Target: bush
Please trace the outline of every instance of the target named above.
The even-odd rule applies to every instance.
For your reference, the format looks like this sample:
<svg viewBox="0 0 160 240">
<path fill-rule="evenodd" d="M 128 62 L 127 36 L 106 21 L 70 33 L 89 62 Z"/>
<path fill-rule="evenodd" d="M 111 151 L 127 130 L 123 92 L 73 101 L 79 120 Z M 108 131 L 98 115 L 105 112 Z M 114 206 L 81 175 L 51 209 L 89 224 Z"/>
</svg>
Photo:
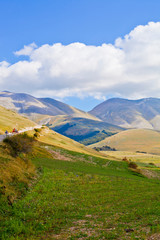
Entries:
<svg viewBox="0 0 160 240">
<path fill-rule="evenodd" d="M 41 131 L 41 129 L 34 128 L 36 129 L 33 130 L 37 133 L 40 133 Z"/>
<path fill-rule="evenodd" d="M 9 137 L 5 138 L 3 141 L 9 150 L 11 155 L 14 157 L 18 156 L 21 153 L 28 153 L 32 151 L 33 144 L 35 140 L 34 137 L 29 136 L 25 133 L 21 134 L 19 134 Z"/>
<path fill-rule="evenodd" d="M 138 166 L 137 165 L 135 162 L 130 162 L 128 165 L 128 167 L 133 169 L 137 169 Z"/>
<path fill-rule="evenodd" d="M 39 137 L 39 133 L 37 132 L 35 132 L 33 136 L 35 137 L 33 138 L 38 138 Z"/>
<path fill-rule="evenodd" d="M 152 166 L 157 166 L 155 164 L 151 162 L 151 163 L 148 164 Z"/>
<path fill-rule="evenodd" d="M 125 157 L 121 160 L 123 161 L 128 162 L 130 161 L 126 158 L 128 157 Z"/>
</svg>

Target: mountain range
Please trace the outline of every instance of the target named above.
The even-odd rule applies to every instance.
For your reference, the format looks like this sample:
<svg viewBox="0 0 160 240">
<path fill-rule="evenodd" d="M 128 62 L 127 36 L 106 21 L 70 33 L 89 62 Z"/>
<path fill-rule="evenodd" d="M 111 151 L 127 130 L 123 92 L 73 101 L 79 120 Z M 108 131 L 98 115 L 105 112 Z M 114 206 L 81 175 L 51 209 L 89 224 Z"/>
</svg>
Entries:
<svg viewBox="0 0 160 240">
<path fill-rule="evenodd" d="M 160 130 L 160 99 L 156 98 L 147 98 L 136 100 L 131 100 L 119 98 L 113 98 L 105 101 L 94 108 L 89 112 L 85 112 L 69 105 L 51 98 L 37 98 L 25 93 L 15 93 L 4 91 L 0 93 L 0 105 L 8 109 L 11 109 L 37 123 L 46 125 L 57 132 L 82 143 L 86 145 L 95 143 L 122 131 L 136 128 L 145 129 Z"/>
<path fill-rule="evenodd" d="M 32 96 L 28 94 L 20 93 L 14 93 L 6 91 L 0 93 L 0 105 L 8 109 L 13 110 L 22 115 L 39 124 L 44 124 L 48 126 L 53 130 L 57 131 L 57 132 L 87 145 L 92 144 L 98 141 L 102 140 L 106 137 L 121 131 L 125 129 L 118 126 L 115 126 L 112 124 L 104 122 L 100 119 L 95 116 L 83 111 L 51 98 L 37 98 Z"/>
<path fill-rule="evenodd" d="M 85 112 L 73 107 L 59 101 L 55 100 L 51 98 L 37 98 L 25 93 L 14 93 L 6 91 L 2 91 L 4 92 L 0 92 L 0 105 L 8 109 L 13 110 L 21 114 L 26 115 L 31 119 L 36 119 L 36 116 L 42 115 L 43 116 L 47 116 L 47 115 L 51 116 L 62 115 L 66 115 L 79 116 L 92 119 L 97 119 L 96 117 L 89 114 Z"/>
<path fill-rule="evenodd" d="M 136 100 L 132 100 L 117 98 L 112 98 L 98 105 L 93 109 L 89 112 L 91 114 L 97 117 L 103 121 L 126 128 L 142 128 L 149 129 L 160 130 L 160 99 L 158 98 L 147 98 Z"/>
</svg>

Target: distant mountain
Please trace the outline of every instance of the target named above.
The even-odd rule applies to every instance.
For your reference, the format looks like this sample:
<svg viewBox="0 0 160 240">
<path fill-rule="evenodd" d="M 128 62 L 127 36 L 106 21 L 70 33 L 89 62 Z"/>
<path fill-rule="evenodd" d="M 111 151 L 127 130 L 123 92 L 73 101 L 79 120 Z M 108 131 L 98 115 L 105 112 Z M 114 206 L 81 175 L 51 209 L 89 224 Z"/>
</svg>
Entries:
<svg viewBox="0 0 160 240">
<path fill-rule="evenodd" d="M 58 116 L 57 117 L 53 117 L 49 125 L 50 128 L 59 133 L 86 145 L 94 143 L 100 141 L 105 138 L 124 130 L 126 130 L 125 129 L 105 122 L 92 120 L 93 119 L 79 118 L 75 118 L 68 116 L 61 116 L 63 117 Z"/>
<path fill-rule="evenodd" d="M 158 98 L 147 98 L 136 100 L 130 100 L 118 98 L 114 98 L 106 101 L 98 105 L 92 110 L 89 113 L 99 118 L 103 121 L 127 128 L 142 128 L 160 130 L 160 99 Z"/>
<path fill-rule="evenodd" d="M 98 120 L 97 119 L 97 118 L 85 112 L 70 106 L 66 104 L 56 100 L 49 98 L 37 98 L 32 96 L 28 94 L 20 93 L 14 93 L 6 91 L 2 92 L 0 92 L 0 105 L 8 109 L 10 109 L 27 116 L 31 119 L 33 120 L 41 118 L 42 117 L 38 115 L 54 116 L 59 115 L 69 115 L 94 119 Z"/>
</svg>

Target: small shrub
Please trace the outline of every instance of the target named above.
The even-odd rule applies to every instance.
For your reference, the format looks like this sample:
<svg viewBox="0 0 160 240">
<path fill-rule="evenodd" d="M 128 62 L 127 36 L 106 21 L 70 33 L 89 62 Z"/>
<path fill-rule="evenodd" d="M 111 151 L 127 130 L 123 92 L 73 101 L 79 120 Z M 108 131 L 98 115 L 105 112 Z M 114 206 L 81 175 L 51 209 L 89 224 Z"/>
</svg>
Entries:
<svg viewBox="0 0 160 240">
<path fill-rule="evenodd" d="M 133 169 L 137 169 L 138 166 L 137 165 L 135 162 L 130 162 L 128 165 L 128 167 Z"/>
<path fill-rule="evenodd" d="M 128 162 L 130 161 L 126 158 L 128 157 L 125 157 L 121 160 L 123 161 Z"/>
<path fill-rule="evenodd" d="M 33 136 L 35 137 L 33 138 L 38 138 L 39 137 L 39 133 L 37 132 L 35 132 Z"/>
<path fill-rule="evenodd" d="M 40 133 L 41 131 L 41 129 L 34 128 L 36 129 L 33 130 L 37 133 Z"/>
<path fill-rule="evenodd" d="M 155 164 L 151 162 L 152 163 L 148 163 L 150 164 L 148 165 L 155 166 Z"/>
<path fill-rule="evenodd" d="M 3 141 L 10 152 L 10 154 L 14 157 L 18 156 L 21 153 L 28 153 L 32 151 L 33 144 L 35 140 L 34 141 L 34 137 L 29 136 L 25 133 L 21 134 L 20 134 L 5 138 Z"/>
</svg>

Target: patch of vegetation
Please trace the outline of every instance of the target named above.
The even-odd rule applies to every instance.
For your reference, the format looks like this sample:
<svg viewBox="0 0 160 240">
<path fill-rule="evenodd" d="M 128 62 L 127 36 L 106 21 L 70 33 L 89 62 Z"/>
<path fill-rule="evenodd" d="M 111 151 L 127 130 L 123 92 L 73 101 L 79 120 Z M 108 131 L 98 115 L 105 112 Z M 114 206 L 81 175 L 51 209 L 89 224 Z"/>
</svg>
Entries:
<svg viewBox="0 0 160 240">
<path fill-rule="evenodd" d="M 33 136 L 35 136 L 33 137 L 37 139 L 39 137 L 42 130 L 43 129 L 39 129 L 35 128 L 34 130 L 35 132 Z M 44 128 L 44 127 L 43 126 L 43 128 Z"/>
<path fill-rule="evenodd" d="M 100 131 L 96 131 L 98 132 L 93 136 L 91 137 L 87 137 L 83 140 L 79 142 L 87 146 L 88 145 L 93 144 L 97 142 L 102 141 L 102 140 L 115 134 L 117 133 L 108 132 L 104 130 Z"/>
<path fill-rule="evenodd" d="M 32 163 L 26 156 L 26 154 L 20 154 L 22 155 L 16 158 L 9 155 L 7 153 L 4 148 L 0 148 L 0 206 L 1 206 L 5 205 L 7 208 L 8 204 L 12 206 L 14 200 L 23 196 L 31 186 L 33 181 L 37 178 L 37 172 L 35 167 Z M 1 207 L 0 210 L 1 212 Z"/>
<path fill-rule="evenodd" d="M 34 130 L 36 133 L 40 133 L 42 131 L 41 128 L 34 128 Z"/>
<path fill-rule="evenodd" d="M 137 165 L 135 162 L 129 162 L 128 166 L 130 167 L 128 168 L 137 169 L 138 166 Z"/>
<path fill-rule="evenodd" d="M 116 151 L 116 149 L 114 148 L 110 148 L 112 147 L 105 145 L 107 146 L 99 147 L 94 147 L 93 149 L 97 150 L 98 151 Z"/>
<path fill-rule="evenodd" d="M 126 156 L 121 160 L 126 162 L 129 163 L 130 162 L 127 158 Z"/>
<path fill-rule="evenodd" d="M 34 137 L 30 136 L 25 133 L 21 134 L 14 135 L 10 137 L 5 138 L 3 141 L 4 142 L 6 147 L 9 151 L 12 156 L 15 157 L 19 155 L 21 153 L 28 153 L 32 151 L 34 141 L 35 141 Z"/>
<path fill-rule="evenodd" d="M 136 153 L 142 153 L 146 154 L 148 152 L 142 151 L 136 151 Z"/>
</svg>

